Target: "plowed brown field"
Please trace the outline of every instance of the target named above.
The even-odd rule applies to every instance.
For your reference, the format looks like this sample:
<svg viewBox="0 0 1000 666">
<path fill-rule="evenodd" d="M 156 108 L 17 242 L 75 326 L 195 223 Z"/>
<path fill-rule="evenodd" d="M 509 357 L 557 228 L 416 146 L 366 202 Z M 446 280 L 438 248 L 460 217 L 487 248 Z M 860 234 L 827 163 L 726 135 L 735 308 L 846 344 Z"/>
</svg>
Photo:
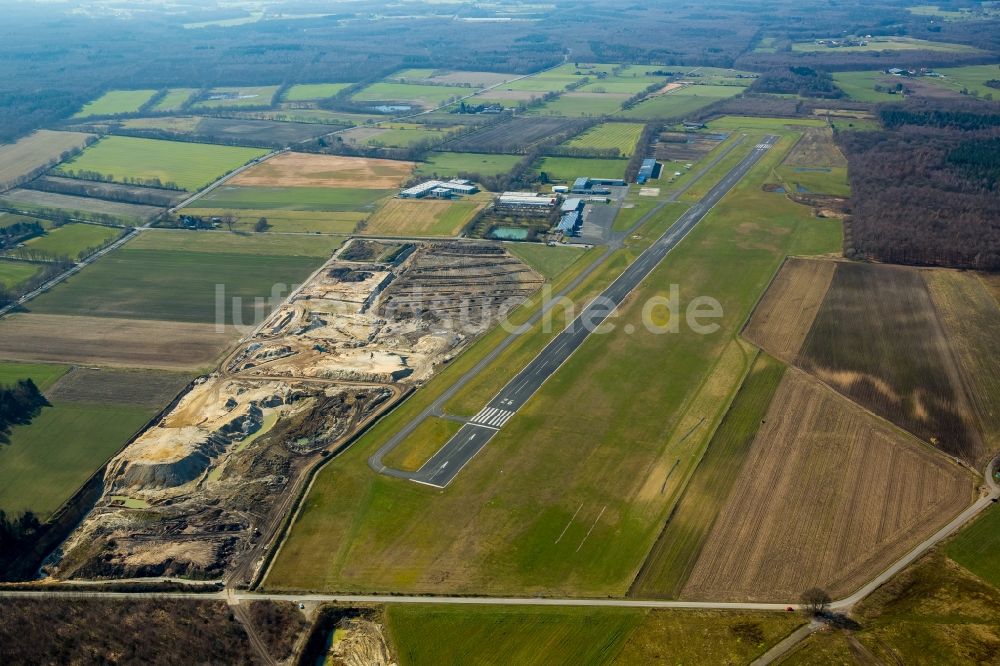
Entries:
<svg viewBox="0 0 1000 666">
<path fill-rule="evenodd" d="M 230 185 L 268 187 L 316 187 L 382 189 L 398 188 L 408 179 L 415 166 L 413 162 L 288 152 L 274 157 L 238 175 L 229 181 Z"/>
<path fill-rule="evenodd" d="M 785 375 L 727 502 L 712 530 L 681 596 L 685 599 L 778 601 L 797 598 L 802 591 L 817 584 L 836 598 L 848 594 L 954 516 L 973 499 L 973 475 L 925 445 L 870 414 L 807 375 L 791 370 Z"/>
<path fill-rule="evenodd" d="M 788 363 L 794 363 L 828 290 L 836 268 L 836 262 L 798 259 L 789 259 L 785 263 L 758 306 L 744 332 L 745 337 L 774 356 Z"/>
</svg>

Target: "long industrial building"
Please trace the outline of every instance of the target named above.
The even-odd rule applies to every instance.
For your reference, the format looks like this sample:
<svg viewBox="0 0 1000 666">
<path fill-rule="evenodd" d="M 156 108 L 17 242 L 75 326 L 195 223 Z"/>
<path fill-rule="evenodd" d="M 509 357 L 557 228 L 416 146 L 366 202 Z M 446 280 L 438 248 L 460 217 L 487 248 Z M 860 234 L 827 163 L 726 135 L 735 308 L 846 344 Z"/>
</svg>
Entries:
<svg viewBox="0 0 1000 666">
<path fill-rule="evenodd" d="M 504 192 L 496 199 L 496 208 L 500 210 L 525 214 L 546 215 L 558 202 L 558 198 L 550 195 L 538 195 L 532 192 Z"/>
<path fill-rule="evenodd" d="M 451 196 L 452 194 L 467 195 L 475 194 L 480 190 L 468 180 L 458 179 L 453 179 L 448 181 L 430 180 L 403 190 L 399 194 L 400 198 L 418 199 L 430 196 L 439 198 Z"/>
</svg>

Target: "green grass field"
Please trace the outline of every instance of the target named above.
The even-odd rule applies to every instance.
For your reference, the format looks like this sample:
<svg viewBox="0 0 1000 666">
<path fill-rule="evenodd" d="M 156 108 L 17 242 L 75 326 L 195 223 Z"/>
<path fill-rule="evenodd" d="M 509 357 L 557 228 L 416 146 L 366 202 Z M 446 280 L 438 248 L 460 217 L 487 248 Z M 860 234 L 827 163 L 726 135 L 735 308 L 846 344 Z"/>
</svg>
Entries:
<svg viewBox="0 0 1000 666">
<path fill-rule="evenodd" d="M 214 253 L 323 258 L 328 258 L 344 241 L 343 237 L 252 234 L 220 231 L 158 230 L 154 229 L 145 232 L 129 242 L 125 249 Z"/>
<path fill-rule="evenodd" d="M 47 389 L 68 371 L 69 367 L 64 365 L 41 363 L 37 364 L 0 361 L 0 385 L 10 385 L 21 379 L 31 378 L 39 389 L 43 392 Z"/>
<path fill-rule="evenodd" d="M 950 558 L 987 582 L 1000 589 L 1000 510 L 995 506 L 991 506 L 973 523 L 961 531 L 957 537 L 946 546 L 945 552 Z"/>
<path fill-rule="evenodd" d="M 122 229 L 90 224 L 78 223 L 71 223 L 48 231 L 45 235 L 29 240 L 25 245 L 33 250 L 46 252 L 56 256 L 65 256 L 75 260 L 81 257 L 86 250 L 100 246 L 122 234 Z"/>
<path fill-rule="evenodd" d="M 622 159 L 599 159 L 552 157 L 543 157 L 536 168 L 536 172 L 544 172 L 550 181 L 558 181 L 571 182 L 579 177 L 604 178 L 623 178 L 629 160 Z"/>
<path fill-rule="evenodd" d="M 625 204 L 631 207 L 622 207 L 617 214 L 614 221 L 613 226 L 613 231 L 624 231 L 630 228 L 659 203 L 658 199 L 651 198 L 637 198 Z"/>
<path fill-rule="evenodd" d="M 184 189 L 194 191 L 209 184 L 226 173 L 266 154 L 267 150 L 185 142 L 177 142 L 131 137 L 109 136 L 90 146 L 80 155 L 57 168 L 56 172 L 71 176 L 74 172 L 97 172 L 117 182 L 123 182 L 125 178 L 147 180 L 157 179 L 164 184 L 171 182 Z"/>
<path fill-rule="evenodd" d="M 44 266 L 40 264 L 6 260 L 0 259 L 0 286 L 7 288 L 11 288 L 29 279 L 41 271 Z"/>
<path fill-rule="evenodd" d="M 586 117 L 612 115 L 619 111 L 624 100 L 621 96 L 592 93 L 564 93 L 563 95 L 537 108 L 530 109 L 529 113 L 533 115 L 551 115 L 571 117 Z"/>
<path fill-rule="evenodd" d="M 793 52 L 828 52 L 834 54 L 844 52 L 910 51 L 915 50 L 958 53 L 973 53 L 980 52 L 980 50 L 966 45 L 924 40 L 906 37 L 877 36 L 869 40 L 866 46 L 851 46 L 832 48 L 819 44 L 815 41 L 792 43 Z M 841 36 L 836 39 L 845 39 Z"/>
<path fill-rule="evenodd" d="M 204 253 L 185 250 L 136 249 L 125 247 L 112 253 L 30 303 L 29 311 L 41 313 L 98 316 L 204 323 L 215 323 L 223 316 L 226 323 L 250 324 L 260 312 L 254 299 L 270 299 L 275 288 L 280 299 L 287 295 L 290 287 L 303 281 L 326 258 L 319 256 L 295 256 L 234 251 Z M 198 244 L 204 242 L 226 243 L 238 237 L 224 239 L 192 232 L 192 241 L 165 241 Z M 224 290 L 225 313 L 217 313 L 217 287 Z M 304 237 L 299 242 L 329 243 L 333 237 Z M 241 299 L 238 308 L 232 301 L 237 297 Z M 161 232 L 181 235 L 185 232 Z M 253 235 L 252 242 L 260 242 Z"/>
<path fill-rule="evenodd" d="M 847 167 L 810 167 L 780 166 L 775 171 L 788 186 L 790 192 L 811 193 L 846 197 L 850 195 L 850 187 L 847 177 Z"/>
<path fill-rule="evenodd" d="M 636 597 L 676 598 L 694 567 L 703 545 L 719 512 L 725 504 L 736 478 L 785 371 L 784 364 L 765 355 L 759 355 L 715 434 L 675 510 L 635 582 L 632 592 Z"/>
<path fill-rule="evenodd" d="M 97 99 L 88 103 L 73 117 L 80 118 L 95 116 L 106 116 L 139 112 L 137 111 L 156 94 L 157 90 L 121 90 L 117 91 L 109 91 Z"/>
<path fill-rule="evenodd" d="M 494 175 L 508 172 L 521 160 L 520 156 L 511 155 L 443 152 L 431 152 L 424 163 L 419 163 L 414 173 L 425 176 L 436 175 L 443 178 L 454 177 L 461 173 L 477 173 L 483 175 Z"/>
<path fill-rule="evenodd" d="M 456 127 L 435 127 L 412 123 L 383 123 L 378 133 L 367 137 L 361 143 L 371 146 L 402 147 L 409 147 L 421 141 L 443 141 L 457 129 Z M 360 130 L 364 133 L 368 130 Z"/>
<path fill-rule="evenodd" d="M 639 119 L 682 118 L 686 115 L 691 113 L 717 101 L 738 95 L 745 91 L 745 87 L 736 85 L 693 85 L 654 97 L 646 100 L 629 109 L 621 111 L 618 115 L 625 118 Z"/>
<path fill-rule="evenodd" d="M 178 88 L 168 90 L 167 94 L 156 104 L 150 109 L 155 112 L 167 112 L 179 110 L 198 90 L 194 88 Z"/>
<path fill-rule="evenodd" d="M 536 243 L 505 243 L 505 248 L 512 254 L 530 266 L 550 282 L 586 255 L 580 248 L 560 246 L 552 247 Z"/>
<path fill-rule="evenodd" d="M 889 76 L 880 71 L 856 71 L 852 72 L 833 72 L 834 83 L 853 100 L 865 102 L 879 102 L 902 99 L 899 95 L 875 90 L 875 86 L 889 87 L 899 83 L 905 85 L 906 79 Z"/>
<path fill-rule="evenodd" d="M 459 430 L 461 424 L 454 421 L 438 418 L 430 418 L 421 423 L 403 442 L 385 457 L 384 462 L 387 466 L 408 471 L 416 471 L 442 446 Z"/>
<path fill-rule="evenodd" d="M 579 148 L 618 149 L 622 157 L 630 157 L 634 152 L 637 143 L 644 128 L 644 124 L 634 123 L 602 123 L 569 140 L 562 145 Z"/>
<path fill-rule="evenodd" d="M 940 86 L 956 92 L 965 90 L 969 93 L 984 97 L 989 94 L 995 99 L 1000 99 L 1000 89 L 990 87 L 985 85 L 986 81 L 995 80 L 1000 80 L 1000 66 L 993 64 L 941 69 L 935 71 L 945 76 L 941 77 L 921 77 L 921 81 Z"/>
<path fill-rule="evenodd" d="M 425 666 L 441 664 L 549 664 L 595 665 L 614 664 L 624 666 L 658 663 L 685 664 L 724 664 L 749 663 L 804 622 L 801 616 L 775 613 L 750 613 L 699 611 L 650 611 L 639 609 L 606 609 L 464 606 L 460 608 L 432 605 L 390 605 L 386 609 L 387 630 L 400 655 L 400 663 L 406 666 Z"/>
<path fill-rule="evenodd" d="M 294 211 L 274 209 L 233 209 L 189 207 L 183 211 L 187 214 L 208 218 L 232 215 L 237 219 L 233 229 L 240 232 L 251 232 L 260 218 L 266 218 L 269 225 L 267 232 L 319 233 L 330 234 L 348 234 L 354 231 L 358 223 L 368 215 L 364 212 L 348 211 Z"/>
<path fill-rule="evenodd" d="M 377 82 L 366 87 L 353 95 L 352 100 L 358 102 L 396 102 L 428 107 L 438 106 L 454 98 L 472 94 L 472 90 L 463 87 Z"/>
<path fill-rule="evenodd" d="M 256 87 L 224 87 L 212 89 L 205 98 L 199 100 L 193 104 L 191 108 L 231 108 L 250 107 L 271 106 L 274 97 L 278 90 L 279 86 L 258 86 Z"/>
<path fill-rule="evenodd" d="M 398 650 L 401 664 L 407 666 L 428 666 L 442 664 L 536 664 L 597 665 L 610 663 L 628 637 L 643 620 L 643 611 L 630 609 L 558 609 L 514 607 L 469 607 L 447 608 L 439 606 L 388 605 L 387 610 L 387 627 Z"/>
<path fill-rule="evenodd" d="M 813 218 L 810 209 L 761 191 L 761 185 L 794 142 L 795 133 L 785 131 L 780 143 L 653 273 L 615 317 L 615 334 L 592 336 L 443 492 L 372 474 L 365 458 L 405 417 L 405 412 L 385 418 L 343 455 L 321 471 L 267 579 L 267 588 L 499 594 L 621 595 L 626 592 L 744 374 L 748 365 L 736 334 L 785 254 L 832 252 L 841 245 L 840 223 Z M 701 336 L 685 326 L 665 337 L 646 330 L 641 313 L 650 296 L 665 295 L 671 284 L 679 284 L 682 308 L 693 296 L 710 294 L 720 301 L 724 313 L 717 332 Z M 608 283 L 675 218 L 665 214 L 647 223 L 632 245 L 616 253 L 577 290 L 579 299 Z M 522 366 L 524 350 L 517 341 L 482 374 L 485 384 Z M 461 394 L 462 410 L 446 405 L 448 413 L 476 412 L 483 404 L 472 399 L 482 391 L 468 387 Z M 626 383 L 643 387 L 641 394 L 620 390 Z M 756 143 L 764 132 L 749 132 L 748 142 Z M 745 225 L 747 211 L 754 211 L 755 225 Z M 684 463 L 666 482 L 676 459 Z M 654 313 L 654 322 L 665 323 L 664 313 Z M 420 405 L 419 390 L 411 409 Z"/>
<path fill-rule="evenodd" d="M 30 510 L 44 518 L 71 496 L 95 470 L 117 451 L 131 435 L 156 413 L 154 408 L 100 404 L 57 403 L 45 409 L 28 426 L 15 426 L 10 444 L 0 445 L 0 508 L 12 514 Z"/>
<path fill-rule="evenodd" d="M 324 99 L 333 97 L 342 90 L 352 84 L 347 83 L 329 83 L 325 84 L 303 84 L 295 85 L 288 89 L 284 97 L 284 101 L 306 101 Z"/>
<path fill-rule="evenodd" d="M 198 207 L 229 209 L 236 209 L 350 212 L 350 211 L 374 211 L 374 204 L 387 197 L 395 194 L 397 190 L 361 189 L 347 189 L 320 187 L 255 187 L 223 185 L 196 201 Z"/>
</svg>

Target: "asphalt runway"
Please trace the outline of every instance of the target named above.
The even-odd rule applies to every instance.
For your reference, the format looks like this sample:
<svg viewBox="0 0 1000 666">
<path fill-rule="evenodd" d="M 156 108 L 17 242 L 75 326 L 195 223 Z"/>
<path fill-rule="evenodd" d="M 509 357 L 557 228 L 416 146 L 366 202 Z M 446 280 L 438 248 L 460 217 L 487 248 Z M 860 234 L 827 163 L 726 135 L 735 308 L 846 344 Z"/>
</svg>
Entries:
<svg viewBox="0 0 1000 666">
<path fill-rule="evenodd" d="M 626 297 L 745 175 L 780 137 L 768 135 L 738 164 L 708 191 L 704 197 L 681 216 L 667 231 L 648 248 L 598 297 L 593 300 L 574 321 L 561 332 L 475 416 L 466 424 L 416 472 L 408 473 L 393 470 L 393 475 L 440 488 L 446 487 L 478 452 L 482 450 L 511 417 L 528 401 L 541 386 L 572 354 L 598 325 L 610 316 Z"/>
</svg>

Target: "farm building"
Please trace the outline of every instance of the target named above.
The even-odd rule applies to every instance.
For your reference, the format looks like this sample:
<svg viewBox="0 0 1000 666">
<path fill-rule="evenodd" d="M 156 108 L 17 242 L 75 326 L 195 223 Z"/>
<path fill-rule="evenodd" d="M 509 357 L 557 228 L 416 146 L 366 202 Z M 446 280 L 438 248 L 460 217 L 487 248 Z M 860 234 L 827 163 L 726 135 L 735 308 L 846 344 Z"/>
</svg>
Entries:
<svg viewBox="0 0 1000 666">
<path fill-rule="evenodd" d="M 543 195 L 538 195 L 532 192 L 504 192 L 497 198 L 495 206 L 499 210 L 524 214 L 545 215 L 559 202 L 555 196 Z"/>
<path fill-rule="evenodd" d="M 644 184 L 651 179 L 658 178 L 660 173 L 660 164 L 653 158 L 643 159 L 642 164 L 638 172 L 636 180 L 637 184 Z"/>
<path fill-rule="evenodd" d="M 576 235 L 582 220 L 581 211 L 575 210 L 562 215 L 559 222 L 555 229 L 567 236 Z"/>
<path fill-rule="evenodd" d="M 578 212 L 582 210 L 585 204 L 584 200 L 581 198 L 567 198 L 562 204 L 560 208 L 561 212 L 564 213 Z"/>
<path fill-rule="evenodd" d="M 468 180 L 458 179 L 453 179 L 448 181 L 430 180 L 403 190 L 399 194 L 399 198 L 410 199 L 417 199 L 429 196 L 434 196 L 440 198 L 449 198 L 452 194 L 467 195 L 475 194 L 480 190 Z M 447 191 L 447 196 L 441 197 L 441 190 Z"/>
</svg>

